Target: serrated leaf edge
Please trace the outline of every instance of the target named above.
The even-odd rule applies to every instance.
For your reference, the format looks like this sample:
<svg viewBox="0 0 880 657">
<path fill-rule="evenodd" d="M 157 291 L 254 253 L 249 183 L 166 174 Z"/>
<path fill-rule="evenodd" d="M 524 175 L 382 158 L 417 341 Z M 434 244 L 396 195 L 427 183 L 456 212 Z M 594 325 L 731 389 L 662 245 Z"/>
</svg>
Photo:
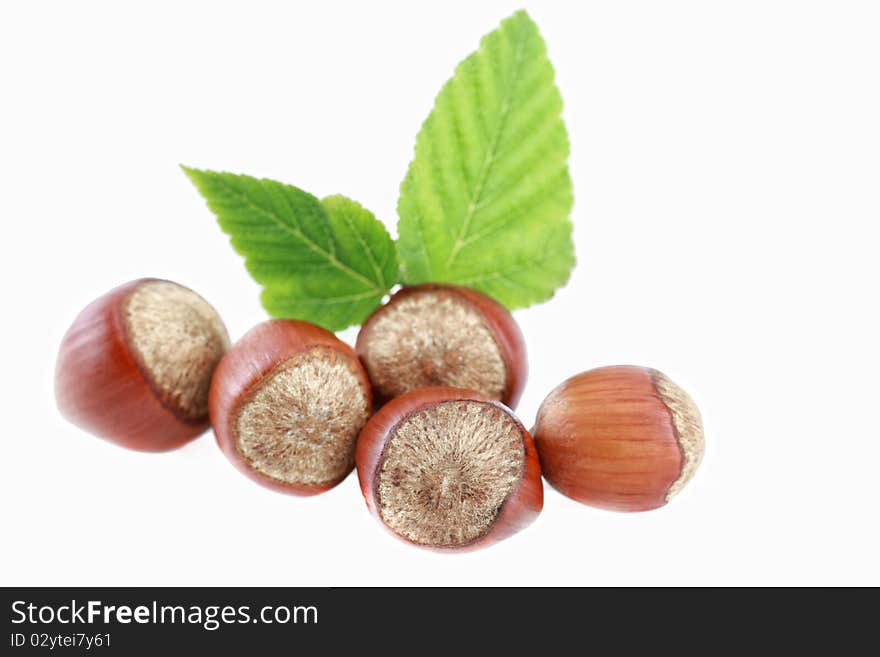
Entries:
<svg viewBox="0 0 880 657">
<path fill-rule="evenodd" d="M 299 229 L 289 225 L 274 213 L 252 203 L 249 198 L 230 185 L 223 179 L 222 175 L 218 175 L 214 180 L 236 199 L 240 200 L 242 204 L 275 223 L 280 229 L 293 235 L 300 240 L 311 250 L 326 259 L 331 265 L 355 279 L 360 281 L 376 293 L 384 295 L 387 290 L 351 268 L 337 258 L 335 254 L 324 249 L 310 239 Z M 240 175 L 230 173 L 196 169 L 181 165 L 182 169 L 198 189 L 199 183 L 193 178 L 203 174 L 215 174 Z M 286 184 L 264 178 L 256 178 L 259 183 Z M 327 214 L 326 210 L 319 200 L 320 207 L 326 218 Z"/>
</svg>

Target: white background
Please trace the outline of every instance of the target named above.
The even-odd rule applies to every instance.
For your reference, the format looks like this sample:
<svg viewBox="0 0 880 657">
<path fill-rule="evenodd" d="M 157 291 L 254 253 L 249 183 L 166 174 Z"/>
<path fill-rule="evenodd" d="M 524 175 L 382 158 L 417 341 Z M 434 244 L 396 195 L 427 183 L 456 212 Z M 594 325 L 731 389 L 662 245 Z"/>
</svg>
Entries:
<svg viewBox="0 0 880 657">
<path fill-rule="evenodd" d="M 5 2 L 0 10 L 0 225 L 2 229 L 2 456 L 0 460 L 0 584 L 19 585 L 880 584 L 878 511 L 880 471 L 878 312 L 880 187 L 880 10 L 875 2 L 744 1 L 734 2 L 255 2 L 153 3 Z M 304 500 L 272 493 L 243 478 L 226 462 L 209 434 L 175 453 L 153 455 L 124 451 L 67 425 L 53 408 L 52 379 L 56 346 L 81 307 L 116 284 L 148 274 L 191 285 L 219 309 L 234 338 L 264 318 L 255 286 L 177 163 L 274 177 L 322 195 L 340 192 L 359 200 L 394 229 L 396 196 L 418 129 L 442 83 L 483 34 L 524 3 L 539 24 L 557 70 L 571 139 L 578 265 L 569 283 L 551 302 L 516 313 L 530 348 L 531 377 L 518 413 L 529 426 L 545 393 L 570 374 L 604 364 L 633 363 L 658 367 L 690 391 L 704 412 L 708 453 L 695 479 L 667 508 L 644 514 L 615 514 L 581 506 L 548 489 L 544 513 L 530 529 L 487 551 L 451 556 L 421 551 L 394 540 L 367 514 L 354 476 L 326 495 Z"/>
</svg>

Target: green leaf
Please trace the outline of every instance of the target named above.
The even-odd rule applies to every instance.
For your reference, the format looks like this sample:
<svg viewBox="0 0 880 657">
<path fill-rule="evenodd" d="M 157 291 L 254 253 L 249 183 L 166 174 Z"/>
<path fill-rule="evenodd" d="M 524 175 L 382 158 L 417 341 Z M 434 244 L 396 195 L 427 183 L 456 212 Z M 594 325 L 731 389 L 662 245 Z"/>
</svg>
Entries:
<svg viewBox="0 0 880 657">
<path fill-rule="evenodd" d="M 567 163 L 569 141 L 561 116 L 562 102 L 542 37 L 527 13 L 520 10 L 481 40 L 480 49 L 461 62 L 438 96 L 417 137 L 414 158 L 402 183 L 398 205 L 398 250 L 405 284 L 433 281 L 455 283 L 478 288 L 512 309 L 547 300 L 567 280 L 575 261 L 569 217 L 574 199 Z"/>
<path fill-rule="evenodd" d="M 385 228 L 371 213 L 356 202 L 342 196 L 331 196 L 321 201 L 299 188 L 270 180 L 241 175 L 183 168 L 216 215 L 222 230 L 230 236 L 233 248 L 245 258 L 245 266 L 254 279 L 263 286 L 262 303 L 272 316 L 307 320 L 334 331 L 362 322 L 397 281 L 398 266 L 394 244 Z"/>
</svg>

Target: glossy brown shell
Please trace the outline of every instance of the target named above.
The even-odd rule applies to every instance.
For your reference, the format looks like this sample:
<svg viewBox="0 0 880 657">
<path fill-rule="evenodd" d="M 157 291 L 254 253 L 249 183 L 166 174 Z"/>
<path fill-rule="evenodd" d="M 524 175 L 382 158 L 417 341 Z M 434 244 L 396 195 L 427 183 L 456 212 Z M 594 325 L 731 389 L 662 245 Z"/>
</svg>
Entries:
<svg viewBox="0 0 880 657">
<path fill-rule="evenodd" d="M 376 317 L 388 308 L 409 296 L 427 291 L 443 291 L 464 301 L 477 310 L 496 341 L 506 370 L 506 378 L 505 391 L 501 401 L 511 409 L 516 408 L 525 386 L 528 373 L 528 366 L 525 342 L 519 326 L 506 308 L 492 298 L 473 289 L 454 285 L 429 283 L 401 288 L 383 305 L 373 312 L 363 325 L 357 337 L 356 350 L 362 356 Z M 376 399 L 380 403 L 386 403 L 386 399 Z"/>
<path fill-rule="evenodd" d="M 259 383 L 280 364 L 296 354 L 317 346 L 329 347 L 351 361 L 355 368 L 360 383 L 371 404 L 372 396 L 366 373 L 352 348 L 340 340 L 331 332 L 305 321 L 276 319 L 263 322 L 255 326 L 228 350 L 216 369 L 209 394 L 209 411 L 217 442 L 226 457 L 244 474 L 261 485 L 277 491 L 300 496 L 310 496 L 326 491 L 338 484 L 349 474 L 350 470 L 337 480 L 320 486 L 310 486 L 287 483 L 268 477 L 253 469 L 238 449 L 234 428 L 240 406 Z"/>
<path fill-rule="evenodd" d="M 203 433 L 209 425 L 207 416 L 191 422 L 182 418 L 173 410 L 162 404 L 150 379 L 140 368 L 129 346 L 127 331 L 122 312 L 126 299 L 141 285 L 158 279 L 139 279 L 117 287 L 91 303 L 79 314 L 63 337 L 56 363 L 55 390 L 57 405 L 63 416 L 77 426 L 97 436 L 122 446 L 141 451 L 166 451 L 179 447 Z"/>
<path fill-rule="evenodd" d="M 508 495 L 494 523 L 484 535 L 467 545 L 452 547 L 428 547 L 443 552 L 479 549 L 493 544 L 525 528 L 537 518 L 543 507 L 543 486 L 541 478 L 541 469 L 534 443 L 530 434 L 509 408 L 476 392 L 462 389 L 445 387 L 431 387 L 411 391 L 392 400 L 384 406 L 370 419 L 362 430 L 357 444 L 356 461 L 360 487 L 368 508 L 373 515 L 390 531 L 380 516 L 376 500 L 376 475 L 388 437 L 402 420 L 424 408 L 448 401 L 475 401 L 489 403 L 505 411 L 516 421 L 522 435 L 525 452 L 525 458 L 522 478 L 517 487 Z M 407 542 L 405 538 L 391 531 L 393 535 Z"/>
<path fill-rule="evenodd" d="M 665 505 L 670 487 L 681 474 L 683 458 L 671 412 L 656 390 L 653 369 L 633 366 L 613 366 L 599 368 L 571 377 L 550 393 L 539 409 L 534 434 L 544 476 L 551 485 L 566 496 L 588 505 L 618 511 L 646 511 Z"/>
</svg>

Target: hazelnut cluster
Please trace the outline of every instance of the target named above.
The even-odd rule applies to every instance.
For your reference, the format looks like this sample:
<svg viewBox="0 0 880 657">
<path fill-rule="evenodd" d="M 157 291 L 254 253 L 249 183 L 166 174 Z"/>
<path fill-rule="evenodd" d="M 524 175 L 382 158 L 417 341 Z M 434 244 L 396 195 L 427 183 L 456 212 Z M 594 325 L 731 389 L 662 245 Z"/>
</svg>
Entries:
<svg viewBox="0 0 880 657">
<path fill-rule="evenodd" d="M 157 452 L 179 447 L 212 427 L 223 454 L 243 473 L 264 486 L 293 495 L 315 495 L 340 483 L 355 467 L 368 509 L 395 535 L 415 545 L 442 550 L 472 549 L 489 545 L 526 527 L 543 507 L 542 477 L 563 494 L 587 505 L 620 511 L 644 511 L 665 505 L 692 477 L 704 452 L 700 414 L 690 397 L 664 374 L 648 368 L 630 366 L 602 367 L 571 377 L 546 396 L 531 433 L 513 413 L 527 378 L 527 358 L 522 334 L 507 309 L 475 290 L 448 285 L 424 285 L 401 289 L 365 321 L 353 349 L 327 330 L 300 320 L 269 320 L 257 325 L 231 346 L 223 323 L 216 311 L 194 291 L 169 281 L 142 278 L 116 288 L 84 308 L 64 336 L 56 364 L 56 396 L 59 409 L 71 422 L 98 436 L 131 449 Z"/>
</svg>

